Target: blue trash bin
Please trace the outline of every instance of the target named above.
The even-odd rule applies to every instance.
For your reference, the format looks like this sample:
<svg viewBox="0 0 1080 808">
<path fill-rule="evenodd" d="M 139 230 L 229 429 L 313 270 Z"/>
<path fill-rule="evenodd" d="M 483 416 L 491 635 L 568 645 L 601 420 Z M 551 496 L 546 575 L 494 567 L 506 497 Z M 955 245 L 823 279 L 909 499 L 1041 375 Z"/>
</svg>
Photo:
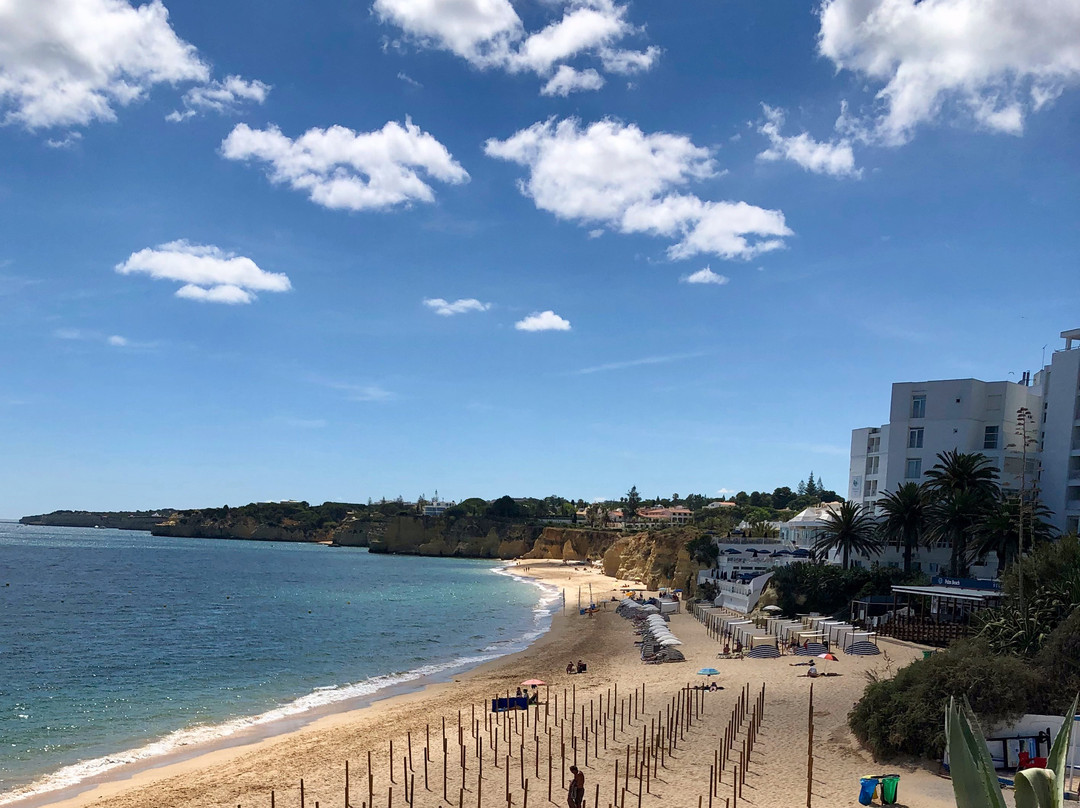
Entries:
<svg viewBox="0 0 1080 808">
<path fill-rule="evenodd" d="M 858 799 L 859 803 L 863 805 L 871 805 L 878 786 L 880 782 L 878 778 L 872 777 L 864 777 L 860 779 L 860 791 Z"/>
</svg>

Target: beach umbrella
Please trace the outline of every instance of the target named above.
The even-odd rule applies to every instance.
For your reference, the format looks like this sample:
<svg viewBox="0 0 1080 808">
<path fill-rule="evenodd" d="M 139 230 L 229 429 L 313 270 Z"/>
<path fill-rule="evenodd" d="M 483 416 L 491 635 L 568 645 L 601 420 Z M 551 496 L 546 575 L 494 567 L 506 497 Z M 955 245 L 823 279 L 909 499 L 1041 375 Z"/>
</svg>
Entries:
<svg viewBox="0 0 1080 808">
<path fill-rule="evenodd" d="M 733 548 L 728 548 L 724 551 L 729 554 L 742 554 L 740 550 Z"/>
<path fill-rule="evenodd" d="M 714 668 L 704 668 L 698 671 L 698 675 L 705 675 L 710 677 L 714 675 L 719 675 L 720 671 Z"/>
<path fill-rule="evenodd" d="M 522 682 L 521 684 L 527 686 L 542 686 L 546 684 L 544 681 L 537 679 L 529 679 Z"/>
<path fill-rule="evenodd" d="M 827 653 L 822 653 L 817 655 L 817 657 L 830 661 L 838 661 L 838 658 L 834 655 L 830 653 L 826 652 Z"/>
<path fill-rule="evenodd" d="M 773 612 L 778 612 L 783 611 L 781 607 L 774 605 L 768 605 L 763 607 L 762 611 Z"/>
<path fill-rule="evenodd" d="M 683 643 L 674 637 L 667 637 L 659 640 L 659 644 L 664 646 L 675 645 L 680 645 Z"/>
</svg>

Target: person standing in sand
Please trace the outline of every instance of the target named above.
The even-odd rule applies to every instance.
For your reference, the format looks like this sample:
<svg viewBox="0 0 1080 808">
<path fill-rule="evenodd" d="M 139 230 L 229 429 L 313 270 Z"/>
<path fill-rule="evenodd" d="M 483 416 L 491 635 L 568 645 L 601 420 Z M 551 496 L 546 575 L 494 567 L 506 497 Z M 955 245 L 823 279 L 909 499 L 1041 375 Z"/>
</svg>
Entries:
<svg viewBox="0 0 1080 808">
<path fill-rule="evenodd" d="M 574 774 L 568 790 L 568 808 L 582 808 L 584 802 L 585 794 L 584 774 L 575 766 L 571 766 L 570 771 Z"/>
</svg>

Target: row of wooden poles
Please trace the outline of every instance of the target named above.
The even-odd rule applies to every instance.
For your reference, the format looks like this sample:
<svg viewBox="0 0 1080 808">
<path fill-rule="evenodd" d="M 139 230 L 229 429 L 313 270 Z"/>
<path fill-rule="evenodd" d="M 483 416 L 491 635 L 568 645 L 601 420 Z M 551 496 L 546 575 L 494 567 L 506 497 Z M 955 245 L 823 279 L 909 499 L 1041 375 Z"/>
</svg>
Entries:
<svg viewBox="0 0 1080 808">
<path fill-rule="evenodd" d="M 806 804 L 807 808 L 812 808 L 812 789 L 814 758 L 813 753 L 814 731 L 813 686 L 811 681 L 809 697 L 807 751 L 807 791 Z M 720 618 L 724 616 L 714 612 L 710 613 L 695 609 L 695 616 L 705 627 L 709 637 L 719 640 L 730 638 L 730 632 L 725 631 Z M 764 685 L 762 685 L 761 701 L 762 711 L 764 707 Z M 734 806 L 736 795 L 731 798 L 731 805 Z M 745 766 L 742 770 L 742 776 L 745 780 Z"/>
<path fill-rule="evenodd" d="M 425 724 L 422 750 L 410 731 L 406 733 L 404 747 L 389 740 L 385 763 L 386 781 L 378 784 L 372 752 L 366 752 L 367 772 L 360 775 L 361 791 L 356 794 L 348 760 L 344 763 L 344 808 L 357 808 L 353 798 L 361 796 L 359 808 L 393 808 L 397 793 L 398 804 L 412 808 L 419 788 L 441 796 L 441 801 L 453 808 L 499 803 L 527 808 L 530 800 L 560 803 L 565 793 L 552 794 L 555 781 L 565 792 L 568 763 L 586 767 L 614 751 L 614 776 L 610 788 L 595 782 L 591 806 L 601 806 L 601 794 L 609 795 L 608 808 L 629 808 L 633 801 L 640 808 L 643 794 L 653 794 L 653 784 L 705 711 L 707 689 L 687 684 L 651 715 L 648 713 L 645 683 L 620 697 L 617 685 L 579 705 L 576 686 L 563 690 L 561 711 L 558 693 L 523 710 L 492 712 L 482 705 L 479 718 L 474 704 L 468 717 L 458 710 L 456 728 L 443 717 L 433 736 L 431 723 Z M 736 796 L 742 783 L 764 709 L 764 688 L 751 700 L 749 685 L 741 692 L 716 755 L 710 780 L 722 781 L 721 753 L 725 765 L 738 748 Z M 299 808 L 307 808 L 305 785 L 300 779 Z M 277 791 L 270 791 L 270 808 L 276 808 Z M 738 738 L 745 724 L 748 729 L 740 748 Z"/>
<path fill-rule="evenodd" d="M 698 807 L 702 808 L 707 801 L 708 808 L 714 808 L 714 800 L 724 799 L 724 808 L 736 808 L 742 796 L 754 746 L 759 736 L 764 716 L 766 690 L 764 682 L 753 697 L 748 682 L 742 690 L 730 716 L 718 748 L 714 750 L 713 762 L 710 766 L 707 795 L 699 796 Z M 724 772 L 734 756 L 734 763 L 731 776 L 731 796 L 721 797 L 721 789 L 727 790 L 724 784 Z"/>
</svg>

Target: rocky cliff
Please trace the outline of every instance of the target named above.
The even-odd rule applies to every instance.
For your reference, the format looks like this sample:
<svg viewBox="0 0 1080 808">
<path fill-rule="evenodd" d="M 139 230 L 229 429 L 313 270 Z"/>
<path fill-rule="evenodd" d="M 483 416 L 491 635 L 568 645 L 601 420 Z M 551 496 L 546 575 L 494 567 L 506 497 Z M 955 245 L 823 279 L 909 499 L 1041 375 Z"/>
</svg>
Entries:
<svg viewBox="0 0 1080 808">
<path fill-rule="evenodd" d="M 561 558 L 567 560 L 601 560 L 605 574 L 622 579 L 641 580 L 650 589 L 671 585 L 692 592 L 700 565 L 692 561 L 686 547 L 688 541 L 700 535 L 700 531 L 690 528 L 680 528 L 634 533 L 624 535 L 610 532 L 556 528 L 546 528 L 525 558 Z"/>
<path fill-rule="evenodd" d="M 331 540 L 331 529 L 312 529 L 290 524 L 269 525 L 248 517 L 242 517 L 237 519 L 221 520 L 206 520 L 182 522 L 170 521 L 154 526 L 151 531 L 153 535 L 179 537 L 215 539 L 237 539 L 292 542 L 315 542 Z"/>
<path fill-rule="evenodd" d="M 45 514 L 21 517 L 20 523 L 27 525 L 92 528 L 97 527 L 127 530 L 150 530 L 155 525 L 173 516 L 173 510 L 124 512 L 96 512 L 63 510 Z"/>
<path fill-rule="evenodd" d="M 395 516 L 387 519 L 379 535 L 369 534 L 368 545 L 371 552 L 433 556 L 446 556 L 511 559 L 521 556 L 530 550 L 541 532 L 540 527 L 478 517 L 460 517 L 453 519 L 410 516 Z M 352 542 L 338 540 L 342 545 Z"/>
<path fill-rule="evenodd" d="M 624 579 L 640 580 L 652 589 L 671 585 L 691 591 L 700 565 L 691 560 L 685 543 L 701 534 L 693 528 L 677 528 L 624 535 L 611 531 L 523 525 L 478 518 L 461 517 L 453 520 L 404 516 L 386 519 L 383 535 L 369 539 L 369 551 L 401 554 L 509 559 L 513 558 L 579 561 L 601 561 L 605 574 Z"/>
</svg>

